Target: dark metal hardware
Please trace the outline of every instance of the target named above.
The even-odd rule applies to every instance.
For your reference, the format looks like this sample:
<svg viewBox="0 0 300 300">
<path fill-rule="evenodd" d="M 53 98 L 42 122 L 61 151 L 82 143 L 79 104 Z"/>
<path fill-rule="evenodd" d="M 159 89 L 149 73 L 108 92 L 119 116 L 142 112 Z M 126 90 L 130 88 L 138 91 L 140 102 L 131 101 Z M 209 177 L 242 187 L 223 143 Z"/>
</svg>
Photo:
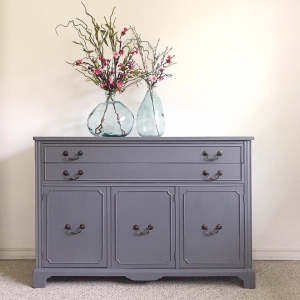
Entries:
<svg viewBox="0 0 300 300">
<path fill-rule="evenodd" d="M 215 228 L 214 227 L 213 231 L 209 232 L 208 230 L 208 226 L 205 224 L 202 225 L 202 230 L 205 230 L 205 234 L 209 235 L 213 235 L 218 233 L 218 231 L 222 229 L 222 225 L 221 224 L 217 224 Z"/>
<path fill-rule="evenodd" d="M 71 230 L 71 226 L 70 224 L 66 224 L 65 227 L 66 230 L 67 228 L 68 232 L 66 233 L 71 234 L 77 234 L 81 232 L 81 230 L 85 229 L 85 227 L 86 229 L 85 224 L 80 224 L 80 226 L 75 230 L 77 231 L 69 231 Z"/>
<path fill-rule="evenodd" d="M 143 235 L 149 234 L 150 230 L 153 230 L 154 226 L 151 224 L 149 224 L 147 228 L 146 227 L 145 231 L 141 232 L 139 230 L 139 225 L 135 224 L 133 227 L 133 229 L 137 231 L 136 234 Z"/>
<path fill-rule="evenodd" d="M 70 160 L 71 161 L 79 159 L 80 158 L 78 157 L 83 155 L 83 153 L 80 149 L 75 156 L 73 158 L 69 157 L 66 156 L 69 156 L 69 152 L 67 151 L 63 151 L 63 156 L 67 157 L 66 158 L 66 160 Z"/>
<path fill-rule="evenodd" d="M 216 174 L 218 176 L 214 177 L 209 177 L 209 172 L 206 170 L 205 170 L 201 173 L 205 176 L 207 176 L 207 179 L 211 180 L 215 180 L 219 178 L 219 177 L 223 175 L 223 171 L 222 170 L 218 170 Z"/>
<path fill-rule="evenodd" d="M 223 152 L 220 150 L 215 154 L 213 158 L 209 158 L 209 154 L 205 149 L 202 153 L 203 156 L 206 156 L 206 160 L 209 161 L 214 161 L 218 159 L 219 157 L 223 155 Z"/>
<path fill-rule="evenodd" d="M 71 229 L 71 225 L 70 224 L 66 224 L 65 226 L 65 230 L 66 229 L 70 230 Z"/>
<path fill-rule="evenodd" d="M 85 173 L 81 170 L 80 169 L 74 177 L 68 177 L 69 180 L 75 180 L 79 179 L 79 176 L 81 176 Z M 69 174 L 68 170 L 64 170 L 63 173 L 63 175 L 68 176 L 69 176 Z"/>
</svg>

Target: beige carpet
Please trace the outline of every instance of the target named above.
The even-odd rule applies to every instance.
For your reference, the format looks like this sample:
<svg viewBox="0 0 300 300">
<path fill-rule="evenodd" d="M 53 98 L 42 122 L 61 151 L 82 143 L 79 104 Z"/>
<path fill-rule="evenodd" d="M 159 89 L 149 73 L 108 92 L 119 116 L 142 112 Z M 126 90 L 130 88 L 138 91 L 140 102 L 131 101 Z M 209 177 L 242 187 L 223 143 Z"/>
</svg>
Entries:
<svg viewBox="0 0 300 300">
<path fill-rule="evenodd" d="M 48 283 L 46 288 L 38 289 L 31 288 L 32 272 L 36 263 L 32 260 L 2 260 L 0 263 L 0 300 L 14 300 L 21 299 L 23 300 L 46 299 L 58 300 L 56 299 L 87 300 L 93 299 L 110 300 L 161 300 L 165 299 L 196 300 L 210 300 L 227 299 L 234 300 L 253 299 L 262 300 L 266 299 L 285 300 L 300 300 L 300 261 L 258 261 L 254 262 L 254 268 L 256 272 L 256 290 L 242 289 L 241 280 L 233 277 L 227 278 L 164 278 L 157 281 L 144 283 L 131 281 L 125 278 L 81 277 L 56 277 L 48 279 Z"/>
</svg>

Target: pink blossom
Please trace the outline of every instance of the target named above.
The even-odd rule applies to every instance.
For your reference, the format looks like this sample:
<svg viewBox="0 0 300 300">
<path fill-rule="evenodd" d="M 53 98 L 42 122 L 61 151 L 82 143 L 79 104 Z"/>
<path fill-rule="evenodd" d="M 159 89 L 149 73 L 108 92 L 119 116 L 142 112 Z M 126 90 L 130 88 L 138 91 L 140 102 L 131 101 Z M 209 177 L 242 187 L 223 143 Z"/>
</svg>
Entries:
<svg viewBox="0 0 300 300">
<path fill-rule="evenodd" d="M 126 27 L 121 31 L 121 34 L 122 36 L 125 35 L 128 30 Z"/>
<path fill-rule="evenodd" d="M 123 84 L 123 82 L 118 82 L 117 84 L 117 88 L 121 88 Z"/>
<path fill-rule="evenodd" d="M 157 81 L 157 77 L 153 75 L 154 76 L 149 76 L 149 78 L 153 83 Z"/>
<path fill-rule="evenodd" d="M 104 88 L 108 85 L 104 83 L 105 84 L 100 84 L 100 88 Z"/>
<path fill-rule="evenodd" d="M 163 72 L 164 70 L 163 66 L 162 68 L 161 66 L 159 69 L 160 72 Z"/>
<path fill-rule="evenodd" d="M 125 52 L 122 48 L 119 52 L 120 55 L 124 55 Z"/>
<path fill-rule="evenodd" d="M 171 62 L 171 57 L 172 56 L 168 55 L 166 61 L 166 62 L 170 64 Z"/>
<path fill-rule="evenodd" d="M 98 68 L 94 70 L 94 72 L 97 76 L 98 75 L 103 71 L 99 68 Z"/>
<path fill-rule="evenodd" d="M 164 78 L 164 76 L 163 76 L 159 78 L 159 81 L 162 81 Z"/>
<path fill-rule="evenodd" d="M 139 50 L 137 48 L 135 52 L 137 55 L 139 52 Z"/>
<path fill-rule="evenodd" d="M 82 64 L 82 60 L 76 60 L 76 62 L 75 62 L 77 66 Z"/>
<path fill-rule="evenodd" d="M 108 78 L 108 82 L 111 84 L 113 84 L 113 77 L 111 76 Z"/>
<path fill-rule="evenodd" d="M 115 58 L 117 58 L 121 55 L 117 52 L 113 52 L 113 57 Z"/>
</svg>

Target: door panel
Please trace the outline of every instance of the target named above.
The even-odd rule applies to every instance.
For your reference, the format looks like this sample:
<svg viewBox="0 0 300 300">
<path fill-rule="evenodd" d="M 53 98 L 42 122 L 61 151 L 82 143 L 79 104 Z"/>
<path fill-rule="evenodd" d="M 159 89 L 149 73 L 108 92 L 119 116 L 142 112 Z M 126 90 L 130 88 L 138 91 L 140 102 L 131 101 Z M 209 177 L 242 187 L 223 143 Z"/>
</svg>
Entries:
<svg viewBox="0 0 300 300">
<path fill-rule="evenodd" d="M 196 188 L 191 187 L 187 188 L 181 188 L 181 210 L 182 208 L 180 229 L 181 237 L 181 253 L 180 268 L 242 268 L 244 265 L 244 247 L 243 243 L 244 235 L 244 212 L 243 191 L 243 187 L 228 187 Z M 217 225 L 221 225 L 221 229 L 217 230 Z"/>
<path fill-rule="evenodd" d="M 72 188 L 67 189 L 61 188 L 46 188 L 43 204 L 43 229 L 43 249 L 43 267 L 107 267 L 106 251 L 105 219 L 105 191 L 96 189 Z M 67 229 L 67 223 L 71 228 Z"/>
<path fill-rule="evenodd" d="M 113 267 L 118 268 L 175 268 L 175 262 L 174 257 L 175 249 L 175 241 L 174 188 L 170 187 L 166 188 L 152 187 L 141 188 L 135 187 L 133 188 L 113 188 L 114 234 L 114 252 Z M 133 229 L 134 225 L 138 225 L 139 229 Z M 153 229 L 148 229 L 149 224 L 153 226 Z"/>
</svg>

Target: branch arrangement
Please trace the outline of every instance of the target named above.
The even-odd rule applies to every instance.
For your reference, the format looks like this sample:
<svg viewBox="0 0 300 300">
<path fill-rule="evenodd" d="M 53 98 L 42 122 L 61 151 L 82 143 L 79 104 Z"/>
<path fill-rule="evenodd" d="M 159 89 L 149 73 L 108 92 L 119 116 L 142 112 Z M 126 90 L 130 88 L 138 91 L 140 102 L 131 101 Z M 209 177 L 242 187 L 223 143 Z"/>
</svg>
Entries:
<svg viewBox="0 0 300 300">
<path fill-rule="evenodd" d="M 116 31 L 115 18 L 113 18 L 115 7 L 108 20 L 104 17 L 105 23 L 100 25 L 96 21 L 94 17 L 88 12 L 86 6 L 82 3 L 84 7 L 86 15 L 90 18 L 93 25 L 93 30 L 82 20 L 77 18 L 68 22 L 67 25 L 59 24 L 56 28 L 56 33 L 59 26 L 66 27 L 72 25 L 78 34 L 80 41 L 72 41 L 81 47 L 85 53 L 85 57 L 79 59 L 72 63 L 66 62 L 77 68 L 75 69 L 84 75 L 87 81 L 91 81 L 103 89 L 110 92 L 124 92 L 126 88 L 137 83 L 143 79 L 147 83 L 149 87 L 153 87 L 157 82 L 162 80 L 166 77 L 171 77 L 172 75 L 165 72 L 167 68 L 174 64 L 172 61 L 174 55 L 168 55 L 172 48 L 166 47 L 164 51 L 159 53 L 158 50 L 159 40 L 154 47 L 147 41 L 142 40 L 134 27 L 124 27 L 120 34 Z M 132 58 L 139 53 L 142 63 L 140 65 Z M 134 37 L 124 40 L 124 36 L 131 31 Z M 110 53 L 106 57 L 106 51 Z"/>
<path fill-rule="evenodd" d="M 124 92 L 127 87 L 138 82 L 142 79 L 141 72 L 137 67 L 132 56 L 138 52 L 131 50 L 132 39 L 123 40 L 125 35 L 133 29 L 124 27 L 119 35 L 115 25 L 116 17 L 113 21 L 114 8 L 108 21 L 104 16 L 105 23 L 100 25 L 96 21 L 94 17 L 88 12 L 84 4 L 82 3 L 85 9 L 85 13 L 89 16 L 92 22 L 94 30 L 90 29 L 84 21 L 78 18 L 74 20 L 69 21 L 67 25 L 59 24 L 56 28 L 56 33 L 59 26 L 66 27 L 72 24 L 78 35 L 81 41 L 72 41 L 77 45 L 81 46 L 86 56 L 72 63 L 66 62 L 77 68 L 77 70 L 85 76 L 87 81 L 91 81 L 103 89 L 110 92 Z M 106 57 L 106 51 L 111 53 Z"/>
</svg>

